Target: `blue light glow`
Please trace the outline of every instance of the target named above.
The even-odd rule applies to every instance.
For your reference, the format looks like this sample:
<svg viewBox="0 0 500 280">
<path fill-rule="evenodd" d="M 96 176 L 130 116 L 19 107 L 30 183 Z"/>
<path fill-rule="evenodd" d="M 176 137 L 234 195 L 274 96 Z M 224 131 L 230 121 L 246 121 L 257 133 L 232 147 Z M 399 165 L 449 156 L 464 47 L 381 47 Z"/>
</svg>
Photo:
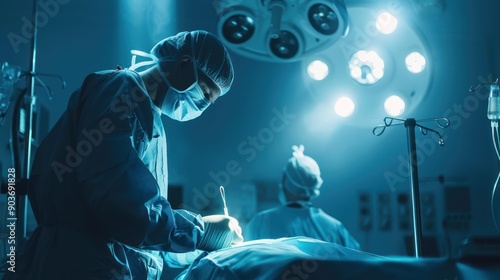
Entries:
<svg viewBox="0 0 500 280">
<path fill-rule="evenodd" d="M 329 73 L 329 69 L 327 64 L 320 60 L 315 60 L 308 65 L 307 70 L 308 73 L 311 78 L 315 80 L 322 80 L 327 77 L 328 73 Z"/>
</svg>

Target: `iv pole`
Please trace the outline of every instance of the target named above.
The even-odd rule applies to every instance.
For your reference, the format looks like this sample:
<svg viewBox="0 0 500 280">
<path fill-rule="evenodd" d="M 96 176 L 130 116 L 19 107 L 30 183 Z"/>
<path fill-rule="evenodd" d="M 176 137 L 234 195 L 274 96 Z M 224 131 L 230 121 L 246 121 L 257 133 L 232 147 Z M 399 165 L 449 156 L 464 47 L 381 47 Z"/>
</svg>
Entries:
<svg viewBox="0 0 500 280">
<path fill-rule="evenodd" d="M 379 136 L 384 132 L 386 127 L 393 125 L 405 125 L 407 132 L 408 150 L 410 177 L 410 185 L 412 193 L 412 211 L 413 221 L 414 243 L 414 254 L 416 258 L 422 257 L 422 237 L 421 220 L 420 201 L 418 175 L 417 155 L 415 137 L 415 127 L 418 126 L 422 134 L 426 135 L 429 130 L 439 136 L 439 144 L 444 147 L 444 140 L 438 132 L 418 124 L 419 122 L 434 121 L 442 128 L 446 128 L 450 123 L 447 118 L 438 118 L 422 120 L 418 121 L 412 118 L 404 119 L 399 119 L 387 117 L 384 120 L 384 124 L 377 126 L 373 129 L 373 134 Z M 393 124 L 393 121 L 399 122 Z"/>
<path fill-rule="evenodd" d="M 31 52 L 30 69 L 28 75 L 29 79 L 27 91 L 30 94 L 26 95 L 24 102 L 26 105 L 26 115 L 24 145 L 24 161 L 22 162 L 21 181 L 25 183 L 24 190 L 27 191 L 27 184 L 30 174 L 31 158 L 33 118 L 33 108 L 35 101 L 35 92 L 36 58 L 37 35 L 38 31 L 38 23 L 36 19 L 38 9 L 37 0 L 33 0 L 33 13 L 32 17 L 33 25 L 33 36 L 31 42 Z M 17 218 L 16 229 L 19 244 L 22 245 L 26 237 L 27 205 L 28 207 L 27 193 L 21 192 L 16 193 Z"/>
<path fill-rule="evenodd" d="M 408 145 L 409 165 L 410 169 L 411 167 L 410 177 L 412 196 L 412 211 L 413 219 L 414 239 L 415 255 L 417 258 L 421 256 L 421 241 L 422 237 L 420 204 L 419 189 L 418 175 L 417 160 L 415 138 L 415 127 L 416 123 L 415 119 L 410 118 L 405 120 L 404 124 L 407 130 Z"/>
<path fill-rule="evenodd" d="M 35 89 L 36 81 L 43 87 L 47 94 L 49 99 L 52 99 L 52 93 L 50 89 L 38 76 L 43 76 L 54 77 L 60 79 L 62 83 L 62 88 L 66 88 L 66 83 L 62 77 L 58 75 L 36 72 L 36 64 L 38 25 L 36 18 L 38 13 L 38 0 L 33 0 L 33 13 L 32 17 L 33 25 L 33 34 L 31 44 L 31 59 L 30 70 L 26 75 L 28 79 L 26 90 L 27 95 L 24 95 L 24 104 L 27 105 L 25 109 L 24 139 L 23 160 L 15 159 L 14 164 L 16 168 L 16 173 L 21 174 L 16 189 L 16 195 L 15 199 L 16 203 L 16 241 L 20 246 L 26 240 L 27 234 L 26 228 L 27 224 L 28 200 L 27 193 L 30 174 L 32 148 L 34 115 L 34 106 L 36 102 Z M 12 152 L 21 152 L 19 149 Z"/>
</svg>

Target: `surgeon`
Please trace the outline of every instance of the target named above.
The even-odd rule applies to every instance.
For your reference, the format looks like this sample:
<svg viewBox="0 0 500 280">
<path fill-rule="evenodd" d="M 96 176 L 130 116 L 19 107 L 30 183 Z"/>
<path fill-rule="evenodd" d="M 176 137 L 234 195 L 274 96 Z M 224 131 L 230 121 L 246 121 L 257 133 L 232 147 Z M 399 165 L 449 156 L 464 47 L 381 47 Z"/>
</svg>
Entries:
<svg viewBox="0 0 500 280">
<path fill-rule="evenodd" d="M 199 117 L 215 100 L 229 91 L 233 81 L 233 67 L 228 52 L 215 36 L 204 30 L 178 33 L 161 41 L 153 47 L 150 53 L 134 52 L 147 58 L 128 69 L 107 70 L 90 74 L 71 96 L 66 110 L 37 150 L 31 174 L 28 195 L 38 226 L 22 249 L 17 253 L 15 273 L 7 272 L 6 279 L 160 279 L 163 266 L 162 252 L 183 253 L 197 250 L 212 251 L 242 242 L 241 229 L 234 218 L 223 216 L 202 216 L 183 210 L 172 210 L 167 198 L 167 150 L 165 133 L 161 118 L 162 114 L 181 122 Z"/>
<path fill-rule="evenodd" d="M 260 239 L 273 239 L 287 237 L 304 236 L 338 244 L 351 249 L 360 249 L 359 244 L 342 223 L 324 212 L 319 208 L 312 206 L 312 200 L 318 196 L 323 182 L 321 176 L 319 167 L 315 160 L 308 156 L 304 155 L 304 146 L 293 146 L 293 155 L 288 161 L 283 170 L 282 181 L 279 187 L 279 199 L 282 205 L 277 207 L 260 212 L 253 218 L 249 222 L 246 227 L 244 236 L 246 241 Z"/>
</svg>

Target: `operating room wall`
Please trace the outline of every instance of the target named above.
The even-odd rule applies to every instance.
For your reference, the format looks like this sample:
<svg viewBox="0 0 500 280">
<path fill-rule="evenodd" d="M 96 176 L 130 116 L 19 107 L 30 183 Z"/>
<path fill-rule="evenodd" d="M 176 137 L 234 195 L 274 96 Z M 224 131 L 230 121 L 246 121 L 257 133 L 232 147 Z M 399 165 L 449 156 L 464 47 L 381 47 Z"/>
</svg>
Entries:
<svg viewBox="0 0 500 280">
<path fill-rule="evenodd" d="M 306 154 L 316 159 L 321 169 L 324 182 L 320 196 L 313 203 L 343 222 L 366 251 L 389 255 L 406 254 L 403 237 L 412 231 L 397 228 L 397 194 L 410 192 L 410 181 L 407 169 L 407 139 L 404 127 L 391 127 L 381 136 L 374 136 L 370 125 L 349 122 L 346 117 L 319 131 L 310 128 L 321 119 L 310 119 L 310 112 L 326 101 L 312 97 L 301 63 L 273 63 L 252 60 L 231 52 L 235 69 L 235 81 L 230 93 L 218 100 L 198 119 L 184 123 L 164 119 L 168 142 L 169 176 L 170 183 L 184 186 L 183 205 L 188 209 L 205 214 L 221 211 L 219 197 L 215 187 L 222 184 L 233 197 L 227 201 L 229 210 L 239 213 L 237 209 L 245 199 L 235 199 L 248 184 L 260 188 L 276 188 L 280 181 L 282 168 L 291 154 L 291 145 L 304 144 Z M 445 12 L 436 16 L 421 16 L 414 14 L 409 6 L 404 6 L 415 27 L 420 30 L 429 46 L 433 68 L 433 80 L 427 96 L 410 117 L 421 119 L 445 116 L 453 120 L 449 128 L 441 130 L 447 143 L 442 148 L 430 135 L 424 136 L 417 131 L 420 189 L 435 195 L 436 229 L 430 233 L 439 237 L 440 246 L 445 246 L 441 224 L 444 214 L 443 191 L 449 185 L 466 185 L 471 191 L 471 217 L 469 229 L 452 233 L 453 245 L 458 246 L 460 240 L 470 235 L 496 235 L 489 204 L 492 189 L 499 167 L 491 139 L 490 124 L 486 116 L 487 101 L 468 92 L 470 86 L 499 78 L 498 58 L 499 42 L 493 35 L 500 25 L 493 18 L 499 4 L 492 0 L 477 1 L 448 1 Z M 62 113 L 70 95 L 89 72 L 113 68 L 117 65 L 129 67 L 130 49 L 149 50 L 157 40 L 182 30 L 203 29 L 216 33 L 218 17 L 214 8 L 216 1 L 185 0 L 160 11 L 166 16 L 155 14 L 153 19 L 136 15 L 142 11 L 151 12 L 158 1 L 141 4 L 129 0 L 130 7 L 126 8 L 125 1 L 47 1 L 40 2 L 53 4 L 44 10 L 47 18 L 39 27 L 36 71 L 61 75 L 66 81 L 67 87 L 62 89 L 57 79 L 40 77 L 51 87 L 54 97 L 50 100 L 41 88 L 37 86 L 37 97 L 50 109 L 50 125 L 54 124 Z M 0 60 L 29 69 L 31 52 L 28 21 L 32 16 L 32 0 L 2 2 L 0 32 Z M 360 196 L 363 192 L 372 195 L 373 228 L 365 232 L 360 227 Z M 380 218 L 377 199 L 379 194 L 387 194 L 390 200 L 391 228 L 382 230 L 378 225 Z M 8 142 L 10 115 L 1 128 L 0 148 L 3 175 L 10 160 Z M 25 39 L 22 43 L 13 43 L 9 35 L 14 33 Z M 258 204 L 255 195 L 246 200 L 255 200 L 257 211 L 274 203 Z M 372 1 L 346 1 L 347 6 L 368 3 Z M 150 26 L 165 26 L 163 32 Z M 482 89 L 480 97 L 487 95 L 487 89 Z M 366 120 L 371 124 L 384 120 Z"/>
</svg>

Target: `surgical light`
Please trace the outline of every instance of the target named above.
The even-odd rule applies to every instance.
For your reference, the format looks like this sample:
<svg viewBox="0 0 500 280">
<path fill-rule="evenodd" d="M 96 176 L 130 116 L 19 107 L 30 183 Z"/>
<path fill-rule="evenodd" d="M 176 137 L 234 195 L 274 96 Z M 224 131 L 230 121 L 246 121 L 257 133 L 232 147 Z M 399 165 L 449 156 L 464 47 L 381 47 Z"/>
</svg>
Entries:
<svg viewBox="0 0 500 280">
<path fill-rule="evenodd" d="M 396 95 L 392 95 L 387 98 L 384 103 L 384 107 L 386 112 L 391 116 L 396 117 L 400 115 L 404 112 L 405 108 L 405 104 L 404 100 L 400 97 Z"/>
<path fill-rule="evenodd" d="M 347 117 L 351 115 L 354 112 L 355 106 L 354 102 L 349 98 L 347 97 L 342 97 L 337 100 L 335 104 L 334 109 L 337 114 L 338 115 L 342 117 Z"/>
<path fill-rule="evenodd" d="M 307 70 L 308 73 L 311 78 L 315 80 L 322 80 L 328 75 L 329 71 L 328 65 L 322 61 L 320 60 L 314 60 L 308 65 Z"/>
<path fill-rule="evenodd" d="M 398 25 L 398 21 L 396 17 L 395 17 L 391 14 L 387 12 L 382 12 L 377 18 L 376 22 L 376 26 L 379 31 L 384 34 L 389 34 L 393 33 L 396 29 Z"/>
<path fill-rule="evenodd" d="M 426 60 L 424 56 L 418 52 L 412 52 L 406 56 L 405 61 L 406 68 L 412 73 L 418 74 L 424 70 L 426 64 Z"/>
<path fill-rule="evenodd" d="M 218 35 L 226 46 L 241 55 L 260 60 L 276 62 L 287 62 L 298 61 L 327 49 L 346 36 L 348 31 L 348 16 L 347 9 L 343 0 L 247 0 L 243 1 L 225 0 L 216 0 L 214 6 L 219 17 L 218 28 Z"/>
<path fill-rule="evenodd" d="M 232 16 L 225 20 L 222 26 L 222 33 L 224 37 L 230 42 L 236 44 L 240 44 L 245 42 L 251 38 L 255 31 L 254 20 L 249 16 L 241 14 L 237 14 Z"/>
<path fill-rule="evenodd" d="M 278 37 L 270 39 L 270 49 L 273 54 L 279 58 L 288 59 L 296 56 L 299 50 L 299 43 L 297 37 L 292 33 L 288 31 L 281 31 Z"/>
<path fill-rule="evenodd" d="M 334 33 L 338 30 L 339 24 L 339 19 L 337 15 L 333 10 L 333 9 L 324 4 L 320 3 L 321 4 L 315 4 L 311 6 L 308 13 L 308 17 L 309 21 L 314 29 L 320 33 L 326 35 L 330 35 Z"/>
<path fill-rule="evenodd" d="M 362 50 L 355 53 L 351 58 L 349 62 L 349 66 L 350 76 L 360 84 L 374 84 L 378 82 L 384 75 L 384 62 L 376 52 L 372 51 L 366 51 Z"/>
<path fill-rule="evenodd" d="M 387 116 L 398 117 L 405 115 L 412 114 L 425 108 L 421 104 L 429 94 L 430 85 L 434 75 L 432 63 L 423 33 L 403 15 L 405 14 L 394 9 L 382 11 L 391 14 L 382 14 L 378 11 L 374 12 L 374 7 L 365 3 L 352 4 L 349 8 L 349 34 L 330 48 L 310 59 L 302 59 L 304 85 L 308 88 L 307 93 L 313 97 L 319 104 L 317 110 L 322 110 L 320 116 L 331 116 L 339 118 L 333 109 L 337 99 L 346 95 L 354 101 L 355 107 L 353 114 L 346 118 L 345 124 L 362 127 L 370 126 L 370 120 L 382 119 Z M 313 59 L 319 59 L 327 64 L 329 68 L 329 75 L 320 82 L 312 80 L 311 69 Z M 397 17 L 397 27 L 391 35 L 385 35 L 376 28 L 377 19 L 379 27 L 389 26 L 396 21 L 390 15 Z M 330 129 L 331 123 L 323 122 L 317 122 L 318 129 Z M 343 106 L 338 105 L 337 111 L 344 115 Z M 400 97 L 389 98 L 392 94 Z M 409 53 L 418 52 L 419 55 Z"/>
</svg>

